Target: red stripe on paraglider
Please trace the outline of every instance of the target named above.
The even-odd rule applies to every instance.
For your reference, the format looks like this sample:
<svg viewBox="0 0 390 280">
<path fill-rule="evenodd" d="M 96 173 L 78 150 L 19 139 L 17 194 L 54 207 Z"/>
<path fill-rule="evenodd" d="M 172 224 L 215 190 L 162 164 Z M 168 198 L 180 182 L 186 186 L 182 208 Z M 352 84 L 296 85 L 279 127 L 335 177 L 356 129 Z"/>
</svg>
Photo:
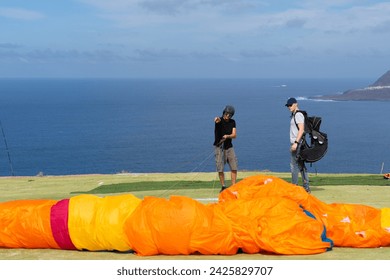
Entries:
<svg viewBox="0 0 390 280">
<path fill-rule="evenodd" d="M 52 206 L 50 215 L 51 227 L 52 233 L 55 240 L 62 250 L 63 249 L 73 250 L 77 249 L 72 242 L 69 234 L 68 225 L 68 217 L 69 203 L 69 199 L 59 200 L 55 205 Z"/>
</svg>

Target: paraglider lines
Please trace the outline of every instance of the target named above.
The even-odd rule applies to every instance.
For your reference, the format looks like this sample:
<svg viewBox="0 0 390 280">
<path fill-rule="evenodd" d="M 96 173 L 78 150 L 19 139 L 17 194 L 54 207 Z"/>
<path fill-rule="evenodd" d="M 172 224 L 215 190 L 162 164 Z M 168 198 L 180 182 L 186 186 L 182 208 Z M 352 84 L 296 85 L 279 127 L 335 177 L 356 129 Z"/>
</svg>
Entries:
<svg viewBox="0 0 390 280">
<path fill-rule="evenodd" d="M 7 142 L 4 130 L 0 119 L 0 127 L 2 132 L 3 138 L 5 144 L 5 148 L 8 156 L 9 165 L 10 167 L 11 175 L 14 176 L 13 166 L 12 163 L 9 151 Z"/>
</svg>

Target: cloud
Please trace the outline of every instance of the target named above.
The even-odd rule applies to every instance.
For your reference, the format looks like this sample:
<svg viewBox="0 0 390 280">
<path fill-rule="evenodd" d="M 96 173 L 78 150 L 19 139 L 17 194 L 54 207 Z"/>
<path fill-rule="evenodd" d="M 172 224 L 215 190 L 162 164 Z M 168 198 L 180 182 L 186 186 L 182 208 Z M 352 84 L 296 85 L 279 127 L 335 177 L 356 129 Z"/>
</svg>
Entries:
<svg viewBox="0 0 390 280">
<path fill-rule="evenodd" d="M 54 50 L 50 49 L 38 50 L 40 49 L 25 52 L 19 51 L 0 51 L 0 61 L 11 61 L 29 63 L 36 63 L 41 64 L 62 62 L 63 63 L 72 63 L 76 62 L 91 63 L 97 63 L 102 62 L 106 63 L 121 62 L 125 57 L 112 52 L 107 50 L 84 51 L 74 50 Z"/>
<path fill-rule="evenodd" d="M 5 8 L 0 7 L 0 17 L 3 17 L 11 19 L 22 20 L 38 20 L 44 18 L 43 14 L 38 12 L 29 10 L 17 8 Z"/>
<path fill-rule="evenodd" d="M 96 7 L 102 11 L 109 12 L 129 12 L 133 11 L 169 15 L 176 15 L 182 13 L 187 14 L 200 9 L 219 9 L 225 11 L 229 11 L 236 12 L 242 10 L 248 10 L 257 6 L 262 5 L 262 1 L 252 0 L 135 0 L 131 1 L 125 0 L 108 1 L 102 0 L 78 0 L 81 2 Z"/>
<path fill-rule="evenodd" d="M 98 16 L 113 23 L 118 37 L 110 36 L 110 45 L 101 43 L 102 50 L 59 50 L 49 49 L 37 50 L 24 54 L 26 58 L 45 61 L 63 59 L 97 62 L 105 59 L 110 63 L 124 63 L 134 61 L 188 60 L 199 59 L 244 61 L 253 59 L 260 60 L 268 58 L 305 57 L 316 57 L 322 54 L 328 56 L 332 54 L 340 56 L 351 53 L 349 46 L 353 45 L 355 52 L 362 55 L 376 52 L 389 53 L 376 43 L 376 38 L 389 31 L 387 27 L 389 22 L 390 3 L 370 3 L 363 6 L 351 5 L 359 2 L 347 0 L 316 1 L 285 1 L 292 5 L 278 5 L 272 1 L 238 0 L 120 0 L 113 1 L 98 0 L 78 0 L 95 8 Z"/>
<path fill-rule="evenodd" d="M 119 53 L 108 50 L 80 51 L 75 49 L 69 50 L 38 49 L 30 51 L 17 51 L 13 50 L 3 51 L 0 48 L 0 62 L 3 61 L 19 63 L 21 62 L 35 64 L 71 63 L 102 64 L 124 64 L 136 62 L 191 61 L 197 60 L 201 61 L 218 60 L 230 60 L 229 55 L 220 52 L 206 51 L 189 51 L 174 49 L 148 48 L 139 48 L 126 53 Z"/>
<path fill-rule="evenodd" d="M 180 59 L 186 56 L 184 52 L 171 49 L 135 49 L 133 58 L 138 60 L 142 60 L 151 61 L 163 59 Z"/>
<path fill-rule="evenodd" d="M 284 47 L 280 48 L 271 50 L 264 49 L 248 50 L 244 50 L 240 52 L 240 54 L 243 58 L 250 59 L 266 59 L 278 57 L 290 57 L 296 55 L 302 55 L 306 53 L 305 49 L 301 48 L 293 48 Z"/>
<path fill-rule="evenodd" d="M 138 49 L 134 51 L 133 55 L 127 57 L 132 60 L 154 61 L 169 60 L 183 60 L 181 61 L 197 59 L 198 60 L 219 59 L 228 60 L 228 59 L 223 53 L 210 51 L 187 51 L 172 49 L 153 49 L 149 48 L 147 49 Z"/>
<path fill-rule="evenodd" d="M 285 22 L 285 27 L 292 28 L 303 28 L 307 21 L 308 20 L 306 20 L 302 18 L 295 18 L 291 19 Z"/>
<path fill-rule="evenodd" d="M 214 9 L 225 12 L 236 13 L 243 10 L 248 10 L 256 6 L 255 1 L 251 0 L 141 0 L 138 5 L 148 11 L 150 11 L 159 14 L 175 15 L 182 14 L 188 14 L 194 11 L 204 9 Z"/>
<path fill-rule="evenodd" d="M 259 30 L 272 30 L 276 28 L 301 28 L 323 32 L 340 32 L 347 33 L 353 31 L 367 31 L 387 23 L 390 10 L 390 3 L 386 2 L 376 4 L 365 1 L 340 0 L 322 1 L 293 1 L 289 4 L 273 6 L 277 4 L 269 1 L 239 0 L 137 0 L 133 1 L 119 0 L 115 1 L 95 0 L 80 0 L 99 9 L 100 16 L 113 21 L 125 28 L 154 26 L 154 28 L 162 29 L 166 26 L 171 28 L 174 23 L 180 28 L 181 23 L 206 33 L 217 32 L 227 33 L 246 32 L 253 32 Z M 359 6 L 359 2 L 368 2 L 364 5 Z"/>
<path fill-rule="evenodd" d="M 12 43 L 0 43 L 0 49 L 16 49 L 21 47 L 21 45 Z"/>
<path fill-rule="evenodd" d="M 351 7 L 347 9 L 339 10 L 327 10 L 323 11 L 319 10 L 316 11 L 316 17 L 311 19 L 307 26 L 307 27 L 326 32 L 350 33 L 351 32 L 368 32 L 375 28 L 384 24 L 389 21 L 387 16 L 390 12 L 390 3 L 382 3 L 365 7 L 361 6 Z"/>
<path fill-rule="evenodd" d="M 150 67 L 160 66 L 166 68 L 173 63 L 185 66 L 200 64 L 216 66 L 221 65 L 255 65 L 305 62 L 338 60 L 349 55 L 364 58 L 380 55 L 385 58 L 390 52 L 387 48 L 388 44 L 390 2 L 380 2 L 365 0 L 283 0 L 277 1 L 263 0 L 75 0 L 85 5 L 76 16 L 61 10 L 61 18 L 45 16 L 42 6 L 42 13 L 21 9 L 0 8 L 0 17 L 22 20 L 33 20 L 44 19 L 35 24 L 15 25 L 15 30 L 7 29 L 0 47 L 0 61 L 12 63 L 28 63 L 48 66 L 56 65 L 92 65 L 97 64 L 114 66 L 118 65 Z M 21 33 L 31 27 L 42 32 L 30 33 L 26 36 Z M 76 22 L 68 19 L 78 19 L 85 14 L 82 22 Z"/>
</svg>

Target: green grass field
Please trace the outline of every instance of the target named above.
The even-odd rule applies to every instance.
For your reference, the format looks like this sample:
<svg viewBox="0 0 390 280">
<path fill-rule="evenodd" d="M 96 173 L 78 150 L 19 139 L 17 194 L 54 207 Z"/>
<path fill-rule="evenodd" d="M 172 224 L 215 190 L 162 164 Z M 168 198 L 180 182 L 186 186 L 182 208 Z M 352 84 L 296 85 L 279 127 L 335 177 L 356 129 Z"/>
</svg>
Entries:
<svg viewBox="0 0 390 280">
<path fill-rule="evenodd" d="M 131 193 L 140 198 L 147 196 L 168 197 L 172 195 L 181 195 L 188 196 L 206 203 L 214 203 L 218 196 L 220 188 L 216 173 L 170 173 L 162 174 L 156 173 L 146 174 L 120 173 L 122 174 L 104 175 L 94 174 L 90 175 L 26 177 L 0 177 L 0 202 L 22 199 L 62 199 L 85 193 L 94 194 L 100 196 L 115 195 L 123 193 Z M 349 248 L 335 248 L 331 251 L 323 254 L 303 256 L 281 256 L 256 254 L 252 255 L 246 254 L 240 254 L 232 256 L 165 256 L 139 257 L 131 253 L 70 251 L 46 249 L 0 249 L 0 259 L 5 260 L 105 260 L 144 260 L 151 259 L 155 260 L 168 259 L 199 259 L 206 260 L 210 259 L 265 260 L 337 260 L 380 259 L 390 260 L 390 247 L 386 248 L 363 249 Z M 368 205 L 378 208 L 390 207 L 390 180 L 386 180 L 379 174 L 310 174 L 313 195 L 325 202 L 353 203 Z M 239 180 L 262 172 L 252 172 L 239 172 Z M 290 181 L 289 174 L 285 173 L 266 173 Z"/>
</svg>

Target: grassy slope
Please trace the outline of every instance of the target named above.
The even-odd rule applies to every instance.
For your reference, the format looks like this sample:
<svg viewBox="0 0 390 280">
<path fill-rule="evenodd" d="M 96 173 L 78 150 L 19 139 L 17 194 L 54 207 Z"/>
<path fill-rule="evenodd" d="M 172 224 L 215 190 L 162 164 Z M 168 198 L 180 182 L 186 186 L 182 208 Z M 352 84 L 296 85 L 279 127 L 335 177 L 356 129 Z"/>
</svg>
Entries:
<svg viewBox="0 0 390 280">
<path fill-rule="evenodd" d="M 141 198 L 148 195 L 167 197 L 171 195 L 184 195 L 199 199 L 213 199 L 217 198 L 219 190 L 216 173 L 189 173 L 159 174 L 126 174 L 104 175 L 52 176 L 38 177 L 0 177 L 0 202 L 21 199 L 35 199 L 42 198 L 59 199 L 66 198 L 83 193 L 95 193 L 99 195 L 117 194 L 129 191 Z M 317 259 L 323 260 L 332 259 L 390 259 L 390 248 L 363 249 L 347 248 L 335 248 L 330 252 L 318 255 L 304 256 L 269 256 L 257 254 L 253 255 L 241 254 L 229 257 L 223 256 L 158 256 L 141 258 L 129 253 L 101 252 L 86 252 L 55 250 L 6 249 L 0 249 L 0 259 L 87 259 L 91 260 L 98 259 L 217 259 L 227 258 L 232 259 Z M 328 203 L 338 202 L 343 203 L 355 203 L 368 205 L 379 208 L 390 206 L 390 202 L 386 198 L 390 191 L 389 180 L 385 180 L 379 175 L 365 175 L 322 174 L 311 176 L 313 195 Z M 260 172 L 239 172 L 239 179 L 259 173 Z M 289 174 L 283 173 L 269 173 L 269 174 L 289 180 Z"/>
</svg>

